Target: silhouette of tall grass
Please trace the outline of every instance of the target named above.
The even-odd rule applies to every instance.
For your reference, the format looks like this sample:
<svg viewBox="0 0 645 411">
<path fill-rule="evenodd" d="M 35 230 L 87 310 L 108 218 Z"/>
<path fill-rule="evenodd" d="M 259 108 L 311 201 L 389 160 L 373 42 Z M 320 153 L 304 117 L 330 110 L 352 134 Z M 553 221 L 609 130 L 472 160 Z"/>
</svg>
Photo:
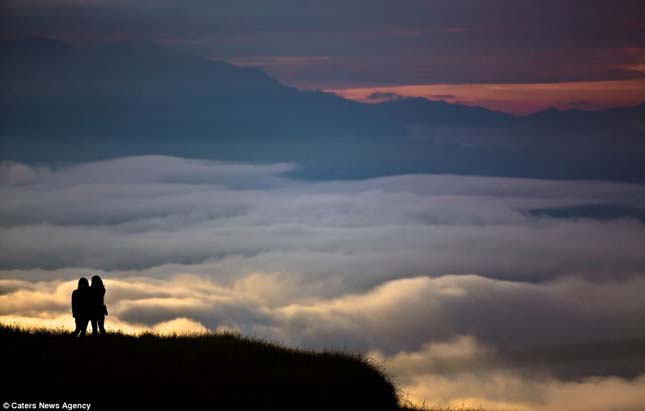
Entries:
<svg viewBox="0 0 645 411">
<path fill-rule="evenodd" d="M 178 409 L 340 409 L 395 410 L 399 409 L 396 389 L 383 370 L 361 354 L 333 351 L 308 351 L 253 338 L 232 334 L 179 334 L 162 336 L 153 334 L 129 335 L 118 333 L 108 334 L 105 338 L 88 336 L 83 339 L 74 338 L 65 330 L 24 329 L 0 325 L 4 375 L 11 378 L 4 384 L 1 401 L 26 401 L 35 402 L 54 399 L 78 402 L 84 400 L 92 402 L 92 409 L 133 409 L 163 406 Z"/>
<path fill-rule="evenodd" d="M 400 410 L 403 411 L 521 411 L 519 410 L 513 410 L 489 409 L 479 406 L 472 407 L 468 406 L 439 406 L 417 405 L 410 403 L 405 403 L 400 405 Z"/>
</svg>

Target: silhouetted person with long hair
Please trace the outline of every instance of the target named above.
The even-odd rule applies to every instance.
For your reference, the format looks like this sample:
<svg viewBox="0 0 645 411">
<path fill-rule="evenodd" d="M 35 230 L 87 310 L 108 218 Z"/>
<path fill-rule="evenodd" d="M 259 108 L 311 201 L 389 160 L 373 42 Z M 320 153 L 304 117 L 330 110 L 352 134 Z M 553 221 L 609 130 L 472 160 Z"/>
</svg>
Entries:
<svg viewBox="0 0 645 411">
<path fill-rule="evenodd" d="M 105 335 L 104 321 L 107 314 L 107 309 L 104 302 L 104 298 L 106 291 L 101 278 L 97 275 L 96 275 L 91 278 L 90 295 L 90 312 L 91 314 L 90 319 L 92 327 L 92 334 L 97 336 L 97 328 L 101 335 Z"/>
<path fill-rule="evenodd" d="M 77 289 L 72 292 L 71 303 L 73 316 L 75 319 L 76 327 L 73 333 L 74 337 L 78 336 L 85 337 L 87 326 L 91 316 L 90 293 L 90 286 L 88 280 L 83 277 L 79 279 Z"/>
</svg>

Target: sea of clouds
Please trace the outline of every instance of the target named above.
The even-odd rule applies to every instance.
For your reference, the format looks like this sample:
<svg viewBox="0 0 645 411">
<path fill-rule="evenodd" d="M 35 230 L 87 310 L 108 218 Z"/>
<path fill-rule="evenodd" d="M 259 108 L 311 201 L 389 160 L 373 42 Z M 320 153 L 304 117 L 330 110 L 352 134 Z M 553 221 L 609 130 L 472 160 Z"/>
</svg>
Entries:
<svg viewBox="0 0 645 411">
<path fill-rule="evenodd" d="M 38 167 L 5 161 L 0 168 L 0 322 L 73 328 L 68 300 L 79 276 L 103 275 L 107 288 L 108 328 L 129 331 L 232 331 L 313 349 L 334 348 L 364 351 L 381 363 L 412 400 L 436 404 L 474 404 L 488 407 L 575 410 L 637 409 L 645 403 L 645 298 L 645 224 L 638 218 L 554 218 L 531 210 L 588 205 L 645 209 L 645 186 L 605 182 L 559 181 L 448 175 L 400 175 L 366 180 L 313 182 L 288 178 L 296 166 L 288 164 L 238 164 L 157 156 L 141 156 L 56 167 Z"/>
</svg>

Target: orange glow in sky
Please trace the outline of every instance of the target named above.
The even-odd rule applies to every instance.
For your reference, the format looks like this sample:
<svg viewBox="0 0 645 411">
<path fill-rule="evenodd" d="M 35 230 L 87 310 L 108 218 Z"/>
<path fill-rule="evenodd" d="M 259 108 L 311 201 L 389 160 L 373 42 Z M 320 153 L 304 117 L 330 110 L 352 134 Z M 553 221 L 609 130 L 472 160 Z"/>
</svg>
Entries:
<svg viewBox="0 0 645 411">
<path fill-rule="evenodd" d="M 569 109 L 573 108 L 594 110 L 620 106 L 635 105 L 645 101 L 645 79 L 633 80 L 546 83 L 476 84 L 444 84 L 389 86 L 358 88 L 330 89 L 325 91 L 333 92 L 343 97 L 363 102 L 379 102 L 387 100 L 387 97 L 374 96 L 374 93 L 393 93 L 392 96 L 415 97 L 425 97 L 432 100 L 444 100 L 451 103 L 480 106 L 495 110 L 518 114 L 526 114 L 542 110 L 552 106 L 561 109 Z"/>
</svg>

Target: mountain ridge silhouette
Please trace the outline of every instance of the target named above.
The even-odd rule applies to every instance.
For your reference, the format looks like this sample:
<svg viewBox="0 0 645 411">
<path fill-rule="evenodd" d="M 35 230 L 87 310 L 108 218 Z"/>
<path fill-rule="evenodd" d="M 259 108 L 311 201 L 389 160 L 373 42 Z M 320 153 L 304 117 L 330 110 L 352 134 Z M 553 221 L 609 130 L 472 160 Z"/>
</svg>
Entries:
<svg viewBox="0 0 645 411">
<path fill-rule="evenodd" d="M 51 39 L 33 38 L 0 42 L 0 88 L 0 159 L 33 163 L 75 162 L 131 155 L 156 154 L 246 162 L 292 162 L 301 165 L 296 177 L 312 179 L 352 179 L 411 173 L 446 173 L 538 178 L 645 181 L 645 131 L 645 105 L 594 112 L 579 110 L 547 110 L 527 116 L 516 116 L 487 109 L 418 98 L 406 98 L 368 105 L 322 91 L 303 91 L 283 85 L 258 68 L 239 67 L 146 42 L 125 42 L 89 47 L 77 47 Z"/>
</svg>

